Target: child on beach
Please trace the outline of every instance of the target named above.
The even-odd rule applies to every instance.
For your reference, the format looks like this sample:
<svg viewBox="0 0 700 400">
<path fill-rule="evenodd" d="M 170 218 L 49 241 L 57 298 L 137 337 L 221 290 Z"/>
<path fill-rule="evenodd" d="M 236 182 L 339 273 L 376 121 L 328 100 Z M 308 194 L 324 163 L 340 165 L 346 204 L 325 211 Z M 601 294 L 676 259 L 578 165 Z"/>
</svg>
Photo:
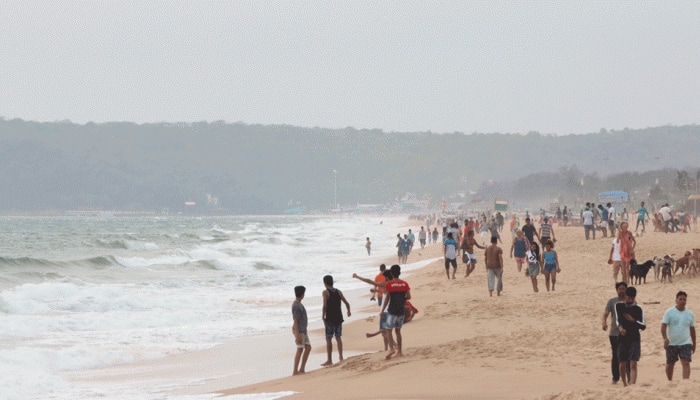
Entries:
<svg viewBox="0 0 700 400">
<path fill-rule="evenodd" d="M 406 300 L 405 305 L 405 313 L 404 324 L 410 322 L 418 312 L 419 312 L 417 308 L 414 307 L 410 301 Z"/>
<path fill-rule="evenodd" d="M 328 357 L 326 362 L 321 365 L 325 367 L 333 365 L 332 358 L 332 352 L 333 348 L 332 339 L 335 335 L 339 356 L 339 361 L 343 361 L 342 324 L 344 322 L 341 307 L 341 301 L 345 304 L 347 311 L 347 316 L 350 317 L 351 315 L 350 305 L 340 290 L 333 287 L 334 283 L 332 275 L 327 275 L 323 277 L 323 281 L 326 288 L 322 294 L 323 300 L 322 319 L 324 322 L 326 335 L 327 355 Z"/>
<path fill-rule="evenodd" d="M 369 290 L 373 294 L 370 300 L 372 301 L 376 300 L 379 306 L 381 307 L 383 299 L 383 295 L 384 291 L 383 286 L 377 286 Z M 387 280 L 385 274 L 386 268 L 385 264 L 380 264 L 380 272 L 375 277 L 374 281 L 378 283 L 383 283 Z"/>
<path fill-rule="evenodd" d="M 371 242 L 369 237 L 366 238 L 366 243 L 365 245 L 368 256 L 370 255 L 371 251 Z"/>
<path fill-rule="evenodd" d="M 542 271 L 542 261 L 539 246 L 535 241 L 529 247 L 529 249 L 526 253 L 528 264 L 526 273 L 530 277 L 532 284 L 534 292 L 538 292 L 538 286 L 537 277 Z"/>
<path fill-rule="evenodd" d="M 553 292 L 555 290 L 556 274 L 561 272 L 558 261 L 558 256 L 555 250 L 553 249 L 554 245 L 553 241 L 550 239 L 545 242 L 545 250 L 543 254 L 544 268 L 544 272 L 546 283 L 547 291 L 550 291 L 550 278 L 551 280 L 551 289 Z"/>
<path fill-rule="evenodd" d="M 306 288 L 303 286 L 296 286 L 294 290 L 296 298 L 292 305 L 293 324 L 292 331 L 295 337 L 295 341 L 297 349 L 295 356 L 294 363 L 293 375 L 305 374 L 305 366 L 311 350 L 311 346 L 307 332 L 308 320 L 306 311 L 301 302 L 305 295 Z"/>
</svg>

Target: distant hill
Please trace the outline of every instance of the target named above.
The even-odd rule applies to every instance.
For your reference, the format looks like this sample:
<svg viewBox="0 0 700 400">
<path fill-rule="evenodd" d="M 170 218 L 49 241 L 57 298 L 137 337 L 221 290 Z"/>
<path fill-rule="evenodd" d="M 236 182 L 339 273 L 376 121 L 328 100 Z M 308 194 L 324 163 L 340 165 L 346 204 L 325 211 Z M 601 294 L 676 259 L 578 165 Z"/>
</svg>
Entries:
<svg viewBox="0 0 700 400">
<path fill-rule="evenodd" d="M 502 195 L 524 202 L 560 196 L 572 197 L 577 192 L 617 189 L 608 181 L 627 171 L 632 172 L 625 181 L 614 184 L 648 192 L 651 178 L 662 176 L 664 184 L 682 170 L 695 179 L 700 148 L 700 127 L 695 125 L 678 127 L 668 126 L 638 130 L 604 131 L 583 135 L 553 136 L 532 132 L 524 135 L 506 134 L 405 132 L 391 133 L 375 130 L 304 128 L 282 125 L 265 126 L 218 122 L 143 124 L 124 122 L 79 125 L 68 122 L 39 123 L 16 119 L 0 121 L 0 156 L 4 164 L 0 180 L 0 211 L 19 210 L 62 210 L 82 208 L 183 211 L 187 200 L 195 201 L 198 212 L 221 212 L 245 214 L 273 214 L 298 206 L 324 211 L 331 208 L 336 198 L 342 204 L 391 202 L 411 192 L 418 199 L 428 198 L 437 203 L 445 199 L 456 199 L 472 190 L 489 196 Z"/>
</svg>

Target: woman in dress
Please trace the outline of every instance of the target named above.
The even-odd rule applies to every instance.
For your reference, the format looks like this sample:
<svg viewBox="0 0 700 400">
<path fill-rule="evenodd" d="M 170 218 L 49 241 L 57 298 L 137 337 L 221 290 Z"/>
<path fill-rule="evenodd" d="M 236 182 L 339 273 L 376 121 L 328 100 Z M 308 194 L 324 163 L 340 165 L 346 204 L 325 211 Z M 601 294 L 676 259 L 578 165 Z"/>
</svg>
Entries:
<svg viewBox="0 0 700 400">
<path fill-rule="evenodd" d="M 628 222 L 623 221 L 620 225 L 617 239 L 620 247 L 620 256 L 622 260 L 621 275 L 622 273 L 622 281 L 628 282 L 629 276 L 630 262 L 635 256 L 636 241 L 633 234 L 628 229 Z"/>
</svg>

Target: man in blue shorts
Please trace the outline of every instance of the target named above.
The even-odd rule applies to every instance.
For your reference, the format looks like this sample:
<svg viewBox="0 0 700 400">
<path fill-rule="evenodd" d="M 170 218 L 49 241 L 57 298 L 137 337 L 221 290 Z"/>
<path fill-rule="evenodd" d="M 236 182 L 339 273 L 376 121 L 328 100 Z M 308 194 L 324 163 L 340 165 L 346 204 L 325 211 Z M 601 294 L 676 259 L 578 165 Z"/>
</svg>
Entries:
<svg viewBox="0 0 700 400">
<path fill-rule="evenodd" d="M 393 279 L 385 283 L 385 288 L 386 292 L 389 297 L 389 301 L 383 304 L 381 312 L 382 316 L 388 310 L 386 320 L 390 350 L 386 358 L 387 360 L 391 359 L 393 355 L 402 356 L 402 342 L 401 329 L 404 322 L 405 314 L 405 301 L 411 299 L 410 290 L 408 283 L 398 278 L 400 277 L 401 269 L 399 265 L 392 265 L 390 271 Z M 392 329 L 396 334 L 396 342 L 393 338 Z"/>
<path fill-rule="evenodd" d="M 626 290 L 626 298 L 624 303 L 619 303 L 615 304 L 615 314 L 620 335 L 619 337 L 618 354 L 620 374 L 624 386 L 636 383 L 637 373 L 637 364 L 640 358 L 641 348 L 641 343 L 640 330 L 644 330 L 646 326 L 644 314 L 642 308 L 635 302 L 636 294 L 636 288 L 629 286 Z M 629 362 L 629 381 L 628 383 L 626 371 Z"/>
<path fill-rule="evenodd" d="M 679 291 L 676 296 L 676 306 L 668 309 L 663 316 L 661 331 L 664 342 L 664 347 L 666 351 L 666 374 L 669 381 L 672 380 L 675 364 L 680 357 L 682 367 L 683 379 L 689 379 L 690 375 L 690 365 L 692 354 L 695 350 L 696 344 L 696 336 L 694 324 L 694 314 L 690 310 L 686 308 L 687 294 L 683 291 Z"/>
<path fill-rule="evenodd" d="M 343 316 L 341 308 L 341 301 L 345 304 L 347 311 L 347 316 L 351 317 L 350 305 L 340 290 L 333 287 L 334 282 L 331 275 L 327 275 L 322 279 L 326 288 L 322 294 L 323 299 L 322 318 L 324 322 L 326 334 L 327 354 L 327 361 L 321 366 L 332 366 L 332 352 L 333 348 L 332 339 L 335 335 L 339 356 L 339 361 L 343 361 L 342 326 L 343 321 Z"/>
</svg>

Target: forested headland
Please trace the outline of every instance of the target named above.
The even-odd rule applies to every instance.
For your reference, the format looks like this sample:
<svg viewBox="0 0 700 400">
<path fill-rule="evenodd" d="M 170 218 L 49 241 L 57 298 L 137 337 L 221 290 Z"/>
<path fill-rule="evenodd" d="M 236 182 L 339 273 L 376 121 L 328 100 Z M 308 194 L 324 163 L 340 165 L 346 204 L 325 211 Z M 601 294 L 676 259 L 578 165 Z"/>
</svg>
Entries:
<svg viewBox="0 0 700 400">
<path fill-rule="evenodd" d="M 695 125 L 613 130 L 580 135 L 555 136 L 532 132 L 525 134 L 477 133 L 385 132 L 377 130 L 306 128 L 283 125 L 253 125 L 221 122 L 138 124 L 126 122 L 76 124 L 69 122 L 39 122 L 0 119 L 0 156 L 4 165 L 0 177 L 0 212 L 81 209 L 79 208 L 185 211 L 187 201 L 196 203 L 197 213 L 278 214 L 291 207 L 303 206 L 310 211 L 325 212 L 336 203 L 343 205 L 390 203 L 402 198 L 429 200 L 434 204 L 477 201 L 502 197 L 528 208 L 555 199 L 572 205 L 581 199 L 595 200 L 600 191 L 623 190 L 641 200 L 680 202 L 696 189 L 700 173 L 700 127 Z"/>
</svg>

